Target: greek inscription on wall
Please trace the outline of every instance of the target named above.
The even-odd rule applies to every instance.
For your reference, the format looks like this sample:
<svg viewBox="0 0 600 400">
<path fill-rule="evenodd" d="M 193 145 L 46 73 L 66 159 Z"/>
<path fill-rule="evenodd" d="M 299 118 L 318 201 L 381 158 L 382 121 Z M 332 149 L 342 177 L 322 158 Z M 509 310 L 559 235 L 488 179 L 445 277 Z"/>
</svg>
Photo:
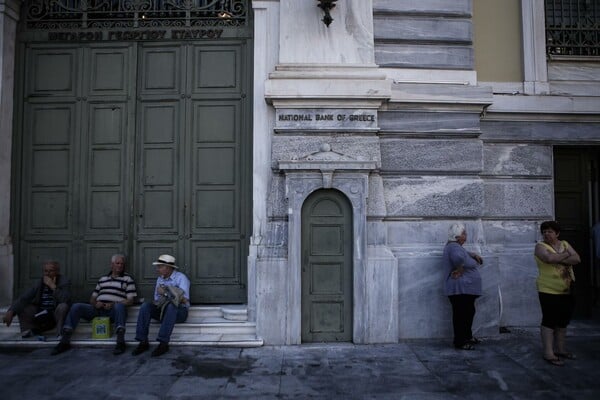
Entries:
<svg viewBox="0 0 600 400">
<path fill-rule="evenodd" d="M 217 39 L 221 37 L 223 29 L 189 29 L 165 30 L 157 30 L 147 29 L 149 30 L 100 31 L 60 32 L 62 31 L 52 32 L 48 32 L 48 40 L 65 42 L 72 41 L 143 41 L 168 40 Z"/>
</svg>

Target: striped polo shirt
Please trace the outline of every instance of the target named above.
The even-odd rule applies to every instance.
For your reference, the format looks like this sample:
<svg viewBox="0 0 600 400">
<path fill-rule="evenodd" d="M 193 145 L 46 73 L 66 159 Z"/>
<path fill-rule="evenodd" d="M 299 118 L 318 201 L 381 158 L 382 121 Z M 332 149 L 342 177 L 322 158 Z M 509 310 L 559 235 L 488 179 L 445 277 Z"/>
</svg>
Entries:
<svg viewBox="0 0 600 400">
<path fill-rule="evenodd" d="M 97 301 L 106 302 L 122 302 L 128 299 L 132 299 L 137 296 L 136 288 L 134 280 L 130 275 L 126 274 L 120 277 L 113 277 L 111 273 L 101 277 L 100 278 L 91 296 L 95 296 Z"/>
</svg>

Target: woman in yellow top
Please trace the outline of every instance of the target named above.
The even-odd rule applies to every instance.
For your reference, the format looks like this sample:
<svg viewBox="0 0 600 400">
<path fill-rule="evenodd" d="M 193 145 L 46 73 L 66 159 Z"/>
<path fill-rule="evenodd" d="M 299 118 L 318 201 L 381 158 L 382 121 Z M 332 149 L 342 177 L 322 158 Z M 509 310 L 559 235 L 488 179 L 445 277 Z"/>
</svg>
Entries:
<svg viewBox="0 0 600 400">
<path fill-rule="evenodd" d="M 574 279 L 572 266 L 581 262 L 580 257 L 567 241 L 562 241 L 558 239 L 560 232 L 560 225 L 555 221 L 546 221 L 541 224 L 540 229 L 543 239 L 535 245 L 535 258 L 539 271 L 539 275 L 536 282 L 542 312 L 541 337 L 545 360 L 555 366 L 565 365 L 561 358 L 574 359 L 574 355 L 565 350 L 566 328 L 571 319 L 574 307 L 574 298 L 571 292 L 571 285 Z"/>
</svg>

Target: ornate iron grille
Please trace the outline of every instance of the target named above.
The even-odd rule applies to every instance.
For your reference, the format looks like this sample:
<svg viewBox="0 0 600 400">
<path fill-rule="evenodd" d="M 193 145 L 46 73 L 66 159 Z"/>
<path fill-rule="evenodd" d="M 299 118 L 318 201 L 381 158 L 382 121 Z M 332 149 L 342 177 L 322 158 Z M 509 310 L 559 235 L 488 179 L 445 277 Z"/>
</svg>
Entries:
<svg viewBox="0 0 600 400">
<path fill-rule="evenodd" d="M 34 30 L 76 30 L 122 28 L 158 28 L 181 27 L 237 27 L 246 25 L 248 17 L 248 0 L 30 0 L 25 2 L 24 9 L 24 16 L 27 29 Z"/>
<path fill-rule="evenodd" d="M 600 56 L 600 0 L 545 0 L 546 26 L 546 44 L 547 54 L 551 56 Z"/>
</svg>

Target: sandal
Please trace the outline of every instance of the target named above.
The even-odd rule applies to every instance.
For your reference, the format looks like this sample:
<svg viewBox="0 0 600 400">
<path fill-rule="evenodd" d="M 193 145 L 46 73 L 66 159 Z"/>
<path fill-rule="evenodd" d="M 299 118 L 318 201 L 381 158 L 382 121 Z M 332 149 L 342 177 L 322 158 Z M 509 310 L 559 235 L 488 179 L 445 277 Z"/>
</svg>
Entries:
<svg viewBox="0 0 600 400">
<path fill-rule="evenodd" d="M 555 366 L 564 366 L 565 363 L 557 357 L 555 358 L 549 358 L 543 357 L 544 360 L 549 363 Z"/>
<path fill-rule="evenodd" d="M 577 358 L 575 354 L 568 352 L 561 353 L 557 352 L 555 352 L 555 355 L 562 358 L 571 360 L 575 360 Z"/>
<path fill-rule="evenodd" d="M 464 350 L 473 350 L 475 349 L 474 346 L 469 343 L 466 343 L 461 346 L 456 346 L 457 349 Z"/>
</svg>

